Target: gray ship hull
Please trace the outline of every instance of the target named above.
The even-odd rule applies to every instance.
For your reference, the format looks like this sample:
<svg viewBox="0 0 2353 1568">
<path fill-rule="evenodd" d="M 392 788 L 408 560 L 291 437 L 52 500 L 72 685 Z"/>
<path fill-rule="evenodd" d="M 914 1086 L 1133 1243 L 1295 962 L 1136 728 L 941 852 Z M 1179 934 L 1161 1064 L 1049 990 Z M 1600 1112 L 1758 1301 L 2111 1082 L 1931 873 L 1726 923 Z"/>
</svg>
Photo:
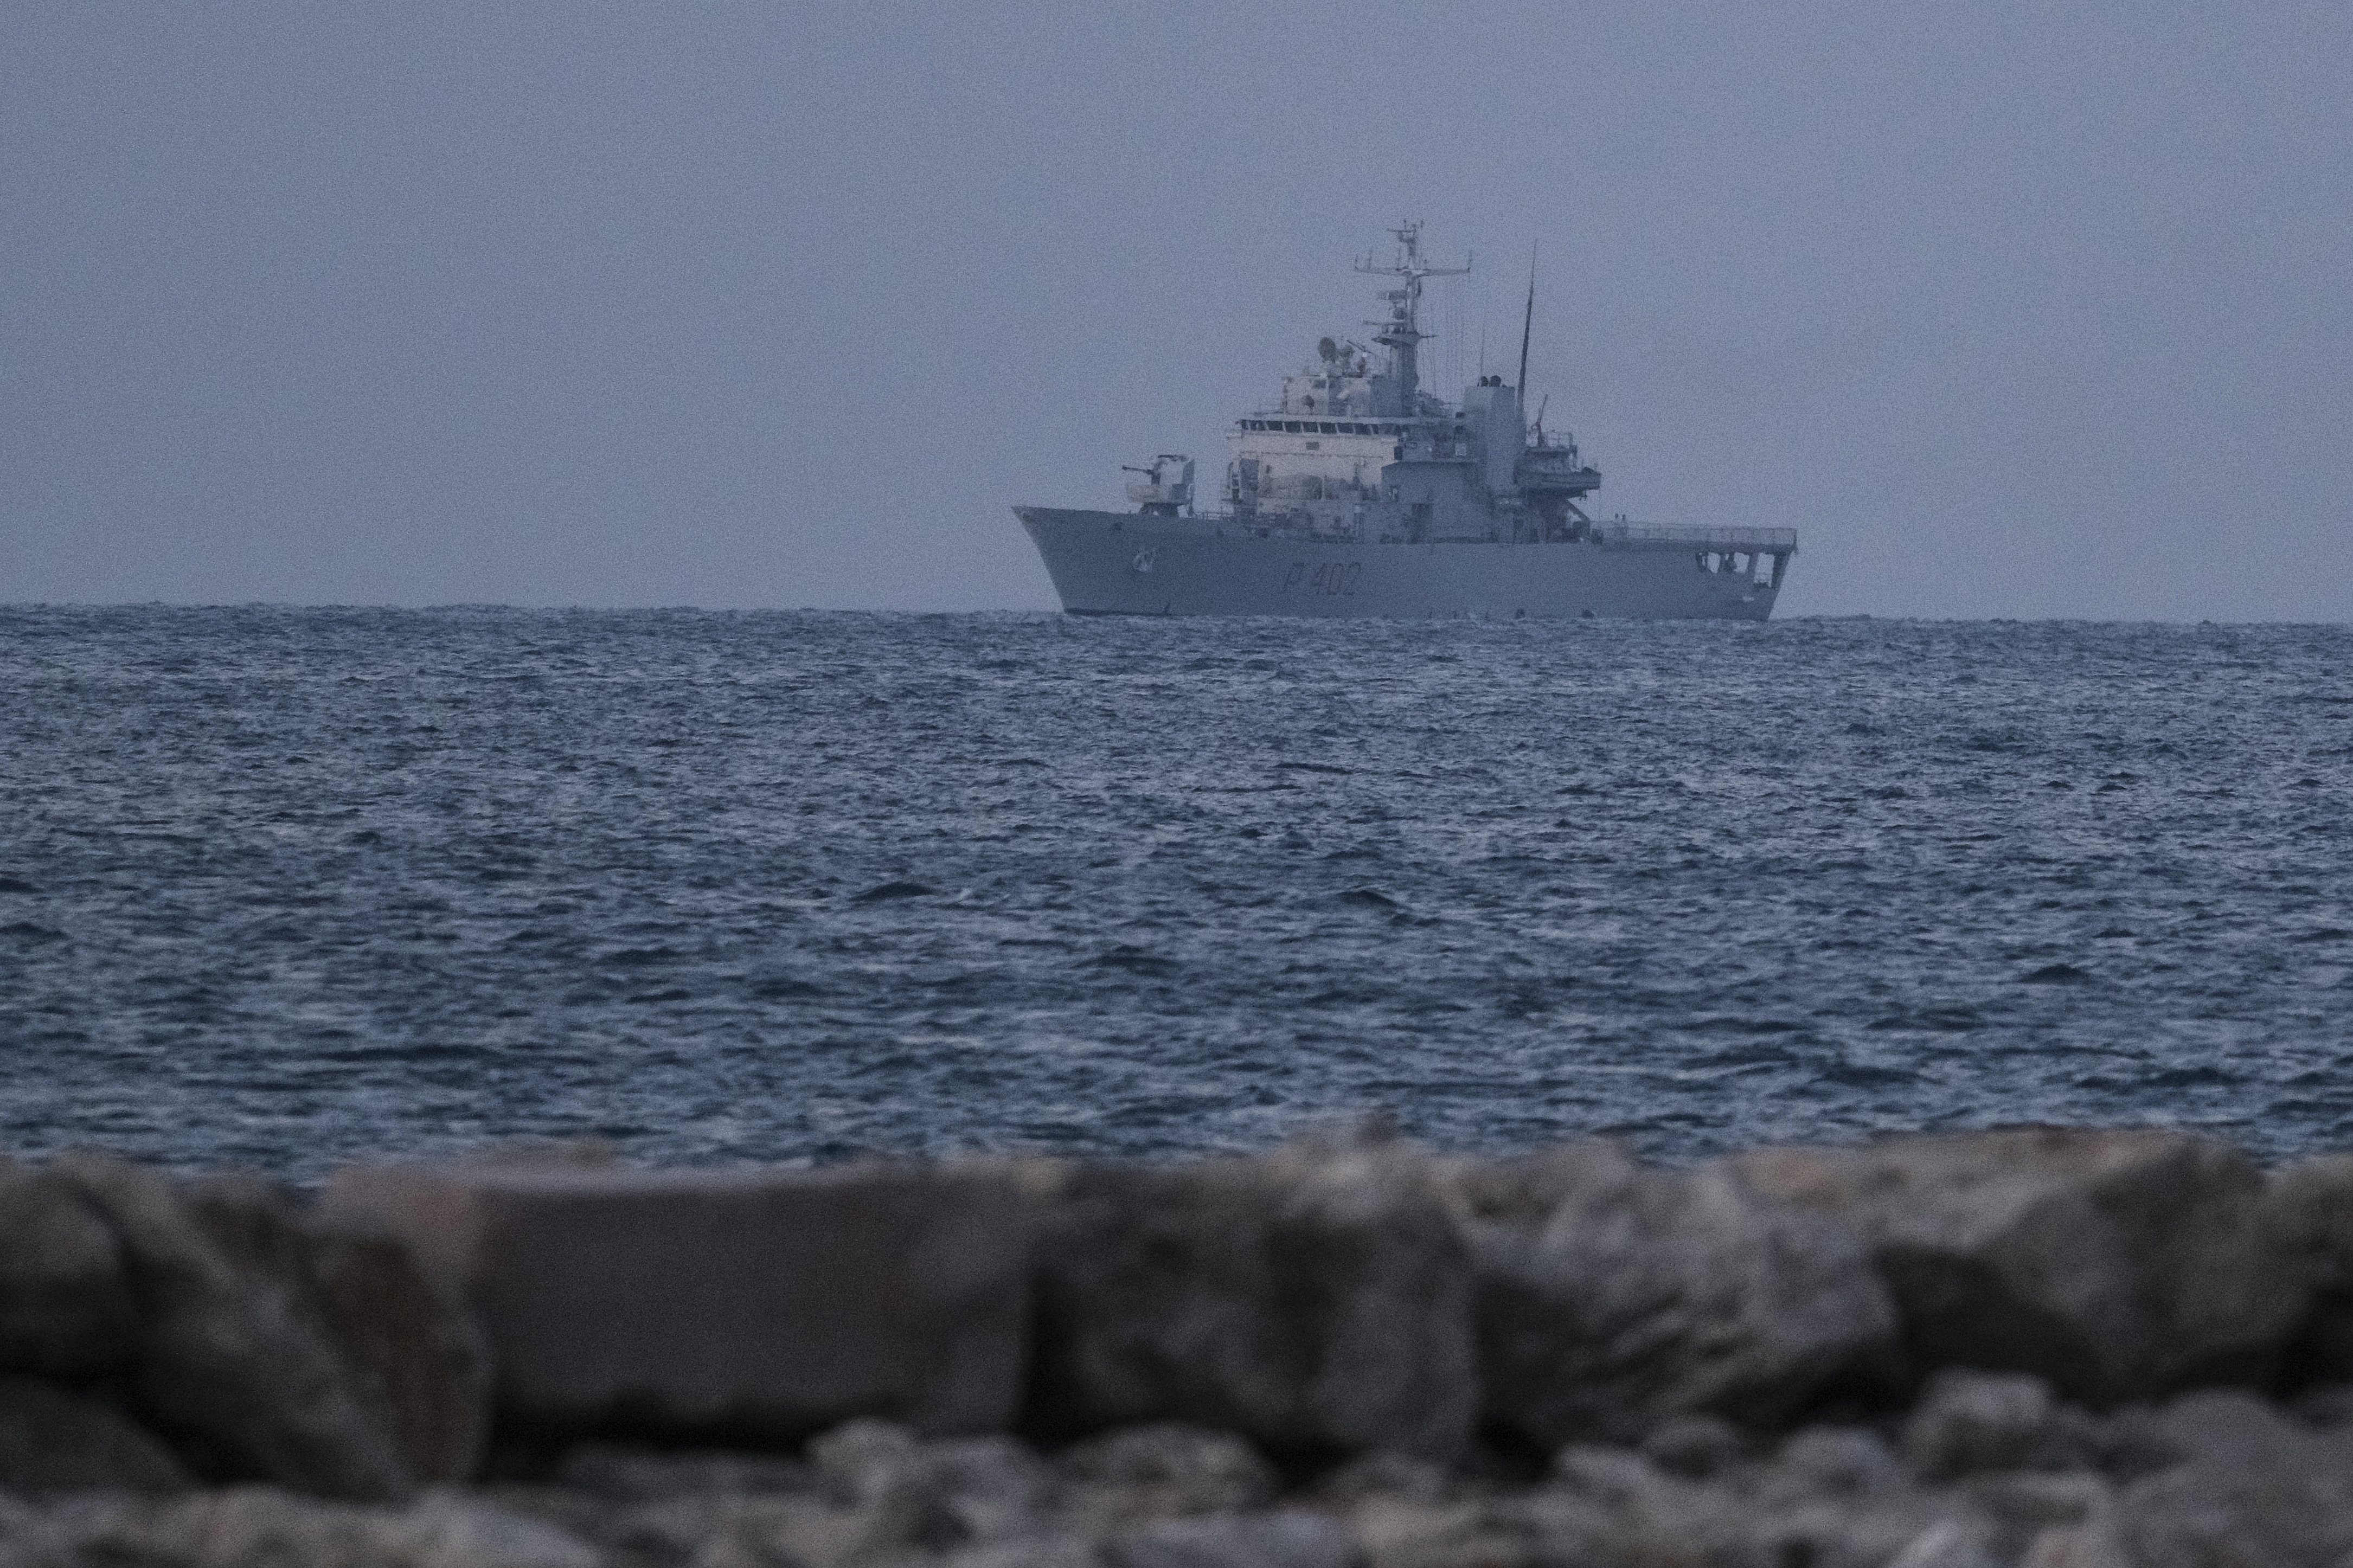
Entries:
<svg viewBox="0 0 2353 1568">
<path fill-rule="evenodd" d="M 1683 530 L 1600 526 L 1593 537 L 1573 542 L 1511 543 L 1472 542 L 1388 543 L 1311 540 L 1260 531 L 1240 521 L 1021 507 L 1014 510 L 1037 545 L 1066 611 L 1075 614 L 1193 615 L 1414 618 L 1461 616 L 1488 617 L 1766 620 L 1775 601 L 1795 536 L 1771 530 Z"/>
</svg>

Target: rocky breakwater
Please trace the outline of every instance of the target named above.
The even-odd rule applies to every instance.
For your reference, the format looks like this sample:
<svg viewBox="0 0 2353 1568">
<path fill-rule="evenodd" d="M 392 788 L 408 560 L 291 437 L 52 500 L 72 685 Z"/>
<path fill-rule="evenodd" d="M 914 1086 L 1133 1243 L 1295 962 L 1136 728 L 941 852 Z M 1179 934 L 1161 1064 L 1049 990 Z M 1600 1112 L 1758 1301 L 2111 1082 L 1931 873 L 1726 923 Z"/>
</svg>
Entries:
<svg viewBox="0 0 2353 1568">
<path fill-rule="evenodd" d="M 2261 1171 L 2228 1146 L 2171 1131 L 2033 1129 L 1891 1139 L 1849 1150 L 1760 1150 L 1683 1170 L 1645 1166 L 1608 1142 L 1576 1142 L 1504 1161 L 1434 1156 L 1370 1127 L 1304 1136 L 1270 1153 L 1145 1167 L 1035 1159 L 860 1164 L 821 1171 L 649 1172 L 569 1158 L 348 1169 L 309 1202 L 249 1176 L 177 1180 L 96 1155 L 0 1166 L 0 1564 L 619 1564 L 839 1568 L 1591 1565 L 1923 1568 L 2353 1564 L 2353 1155 Z"/>
</svg>

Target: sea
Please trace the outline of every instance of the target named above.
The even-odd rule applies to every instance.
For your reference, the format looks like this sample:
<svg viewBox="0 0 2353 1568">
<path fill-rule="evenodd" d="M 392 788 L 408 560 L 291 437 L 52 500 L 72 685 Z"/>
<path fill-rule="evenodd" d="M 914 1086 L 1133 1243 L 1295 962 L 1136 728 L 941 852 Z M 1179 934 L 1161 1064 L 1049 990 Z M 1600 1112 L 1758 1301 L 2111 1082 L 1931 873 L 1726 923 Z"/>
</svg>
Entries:
<svg viewBox="0 0 2353 1568">
<path fill-rule="evenodd" d="M 90 1146 L 186 1168 L 251 1166 L 304 1183 L 349 1160 L 433 1157 L 515 1140 L 597 1139 L 646 1163 L 823 1163 L 871 1155 L 1029 1151 L 1154 1159 L 1268 1145 L 1320 1122 L 1376 1113 L 1435 1148 L 1498 1152 L 1599 1133 L 1668 1163 L 1747 1146 L 2021 1122 L 2176 1125 L 2234 1141 L 2268 1162 L 2353 1144 L 2353 628 L 1791 619 L 1764 625 L 1083 619 L 1056 616 L 144 607 L 0 609 L 0 1147 L 25 1157 Z"/>
</svg>

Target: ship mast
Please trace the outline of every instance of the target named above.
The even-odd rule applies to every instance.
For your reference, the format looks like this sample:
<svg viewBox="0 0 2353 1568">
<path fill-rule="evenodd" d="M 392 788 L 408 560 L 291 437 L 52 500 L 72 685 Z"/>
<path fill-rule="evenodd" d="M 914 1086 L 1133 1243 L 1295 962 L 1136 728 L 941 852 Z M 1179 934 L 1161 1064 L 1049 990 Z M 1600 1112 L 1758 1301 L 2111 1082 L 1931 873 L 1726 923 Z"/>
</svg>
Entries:
<svg viewBox="0 0 2353 1568">
<path fill-rule="evenodd" d="M 1355 266 L 1359 273 L 1403 279 L 1403 287 L 1383 291 L 1378 297 L 1391 307 L 1387 320 L 1366 323 L 1377 329 L 1375 340 L 1390 350 L 1390 379 L 1398 390 L 1399 414 L 1409 416 L 1415 413 L 1418 390 L 1418 344 L 1428 336 L 1418 329 L 1418 310 L 1424 278 L 1465 275 L 1471 268 L 1444 268 L 1429 266 L 1419 253 L 1419 222 L 1406 222 L 1390 230 L 1399 243 L 1398 256 L 1393 265 L 1377 265 L 1369 255 Z"/>
</svg>

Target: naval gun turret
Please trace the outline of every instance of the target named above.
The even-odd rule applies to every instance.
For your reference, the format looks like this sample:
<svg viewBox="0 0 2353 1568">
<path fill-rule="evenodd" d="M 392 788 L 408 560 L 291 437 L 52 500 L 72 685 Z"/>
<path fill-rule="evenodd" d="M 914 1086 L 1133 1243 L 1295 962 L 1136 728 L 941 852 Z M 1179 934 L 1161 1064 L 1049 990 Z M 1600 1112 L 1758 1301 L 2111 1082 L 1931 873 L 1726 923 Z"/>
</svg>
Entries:
<svg viewBox="0 0 2353 1568">
<path fill-rule="evenodd" d="M 1129 481 L 1126 487 L 1128 500 L 1139 503 L 1139 510 L 1145 515 L 1176 516 L 1192 507 L 1195 461 L 1187 455 L 1162 453 L 1145 467 L 1123 466 L 1123 471 L 1144 476 Z"/>
</svg>

